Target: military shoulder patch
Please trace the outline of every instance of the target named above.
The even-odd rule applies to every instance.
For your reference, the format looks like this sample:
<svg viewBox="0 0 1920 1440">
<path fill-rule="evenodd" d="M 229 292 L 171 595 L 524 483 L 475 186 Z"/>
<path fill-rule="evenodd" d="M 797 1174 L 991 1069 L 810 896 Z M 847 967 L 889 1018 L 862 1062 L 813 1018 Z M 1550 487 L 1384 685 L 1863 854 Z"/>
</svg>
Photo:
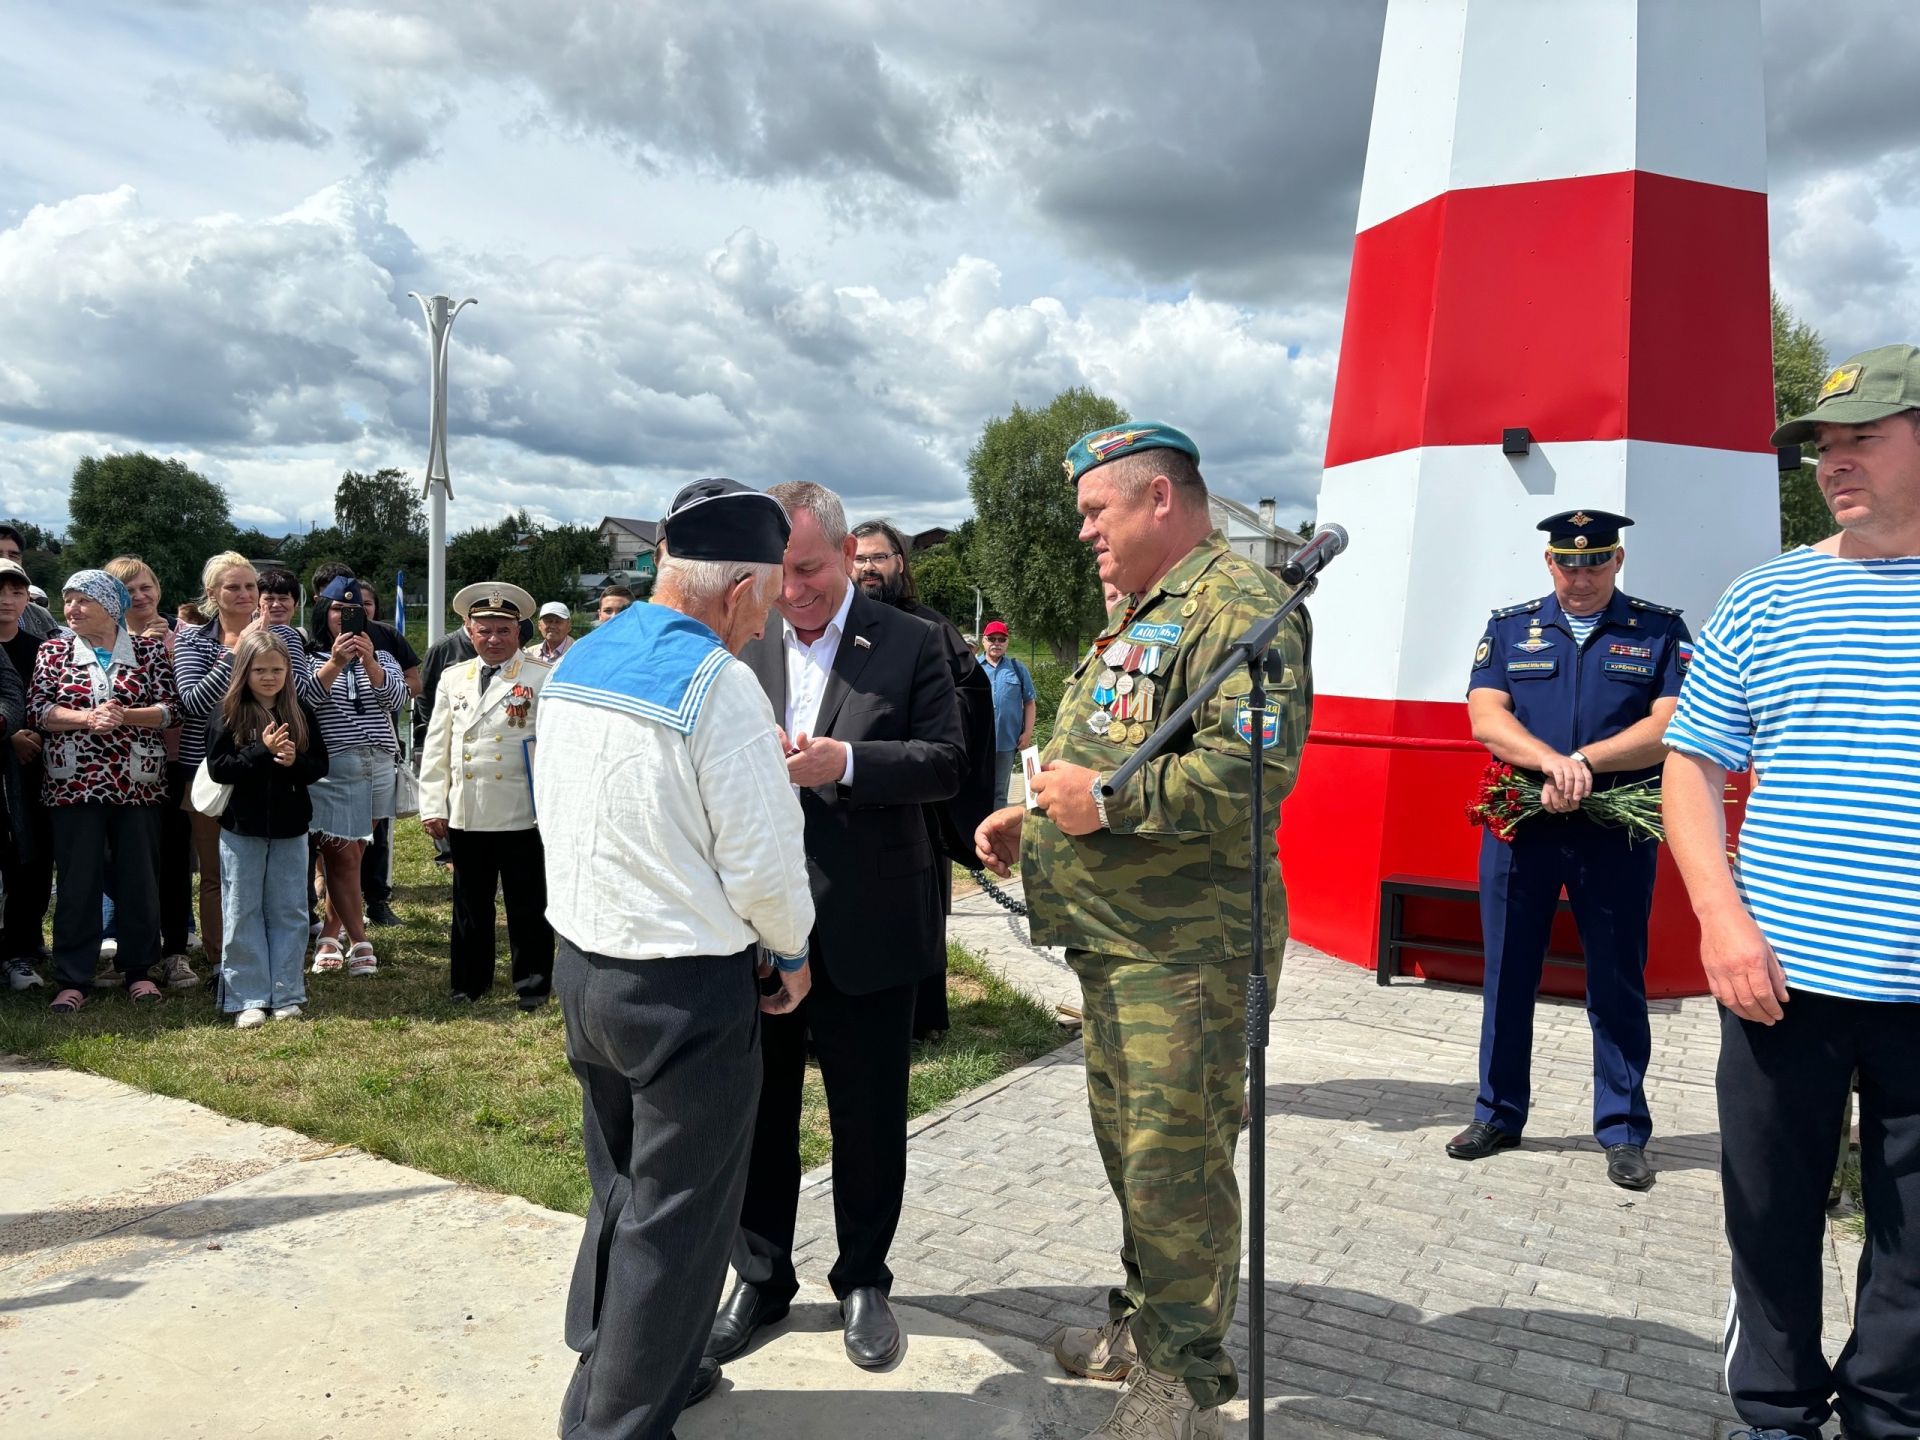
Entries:
<svg viewBox="0 0 1920 1440">
<path fill-rule="evenodd" d="M 1855 363 L 1841 366 L 1830 373 L 1823 383 L 1819 392 L 1818 402 L 1849 394 L 1856 388 L 1864 369 L 1862 364 Z"/>
<path fill-rule="evenodd" d="M 1676 661 L 1678 673 L 1684 677 L 1688 672 L 1693 659 L 1694 651 L 1693 645 L 1688 642 L 1678 642 L 1676 646 Z"/>
<path fill-rule="evenodd" d="M 1473 664 L 1475 669 L 1484 668 L 1489 662 L 1492 650 L 1492 639 L 1483 637 L 1476 649 Z"/>
<path fill-rule="evenodd" d="M 1632 608 L 1675 617 L 1680 617 L 1683 613 L 1680 608 L 1667 606 L 1636 598 L 1632 598 L 1629 602 Z"/>
<path fill-rule="evenodd" d="M 1500 609 L 1495 609 L 1492 613 L 1493 618 L 1497 619 L 1506 618 L 1514 615 L 1536 611 L 1540 609 L 1543 603 L 1543 599 L 1536 599 Z"/>
<path fill-rule="evenodd" d="M 1269 748 L 1276 742 L 1278 731 L 1278 713 L 1270 706 L 1262 710 L 1261 749 Z M 1252 712 L 1250 702 L 1243 700 L 1237 705 L 1235 727 L 1240 740 L 1250 742 L 1252 737 Z"/>
</svg>

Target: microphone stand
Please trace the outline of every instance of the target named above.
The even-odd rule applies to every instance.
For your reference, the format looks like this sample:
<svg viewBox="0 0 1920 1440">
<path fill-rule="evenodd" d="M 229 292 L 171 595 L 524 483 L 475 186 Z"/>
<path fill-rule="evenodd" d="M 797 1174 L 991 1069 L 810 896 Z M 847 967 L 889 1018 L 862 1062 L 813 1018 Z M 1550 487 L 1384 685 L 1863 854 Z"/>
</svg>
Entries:
<svg viewBox="0 0 1920 1440">
<path fill-rule="evenodd" d="M 1147 762 L 1159 753 L 1227 679 L 1244 667 L 1250 678 L 1250 795 L 1249 843 L 1252 935 L 1251 964 L 1245 994 L 1250 1146 L 1248 1174 L 1249 1206 L 1248 1226 L 1249 1440 L 1263 1440 L 1265 1388 L 1265 1276 L 1264 1253 L 1265 1179 L 1265 1053 L 1268 1042 L 1268 988 L 1263 939 L 1263 863 L 1267 848 L 1276 842 L 1263 824 L 1263 742 L 1266 716 L 1266 683 L 1269 678 L 1270 649 L 1282 624 L 1317 588 L 1317 577 L 1308 576 L 1273 614 L 1255 624 L 1230 646 L 1228 656 L 1101 786 L 1105 796 L 1117 794 Z"/>
</svg>

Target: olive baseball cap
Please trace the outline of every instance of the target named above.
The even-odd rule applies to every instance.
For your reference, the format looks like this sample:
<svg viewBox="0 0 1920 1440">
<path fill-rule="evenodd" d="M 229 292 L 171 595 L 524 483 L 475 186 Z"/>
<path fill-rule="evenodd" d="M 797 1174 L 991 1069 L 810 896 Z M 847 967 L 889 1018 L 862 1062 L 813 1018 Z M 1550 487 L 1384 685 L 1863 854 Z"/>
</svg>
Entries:
<svg viewBox="0 0 1920 1440">
<path fill-rule="evenodd" d="M 1802 445 L 1813 439 L 1816 424 L 1865 424 L 1920 408 L 1920 348 L 1907 344 L 1878 347 L 1855 355 L 1827 375 L 1812 410 L 1781 425 L 1772 436 L 1771 444 L 1780 447 Z"/>
</svg>

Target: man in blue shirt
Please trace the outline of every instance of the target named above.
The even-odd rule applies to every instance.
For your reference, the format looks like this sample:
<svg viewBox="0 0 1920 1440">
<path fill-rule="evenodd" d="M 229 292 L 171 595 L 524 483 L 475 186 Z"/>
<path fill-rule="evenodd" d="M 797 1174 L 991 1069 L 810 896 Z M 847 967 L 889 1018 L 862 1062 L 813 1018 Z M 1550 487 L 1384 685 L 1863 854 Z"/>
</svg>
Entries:
<svg viewBox="0 0 1920 1440">
<path fill-rule="evenodd" d="M 1591 791 L 1656 778 L 1665 754 L 1662 741 L 1691 653 L 1689 632 L 1675 610 L 1628 596 L 1617 588 L 1627 516 L 1579 509 L 1542 520 L 1553 594 L 1494 612 L 1474 655 L 1467 701 L 1474 737 L 1502 762 L 1540 776 L 1546 812 L 1521 822 L 1510 840 L 1483 834 L 1478 878 L 1485 966 L 1478 1094 L 1473 1122 L 1446 1146 L 1452 1158 L 1474 1161 L 1518 1144 L 1529 1112 L 1533 1007 L 1563 886 L 1581 935 L 1595 1063 L 1594 1134 L 1606 1151 L 1608 1178 L 1627 1189 L 1644 1189 L 1654 1178 L 1643 1153 L 1652 1129 L 1643 1084 L 1651 1047 L 1644 978 L 1657 846 L 1579 813 Z"/>
<path fill-rule="evenodd" d="M 1036 690 L 1030 673 L 1022 663 L 1007 653 L 1009 633 L 1004 621 L 990 621 L 982 631 L 986 652 L 979 662 L 991 681 L 994 712 L 995 748 L 993 791 L 996 805 L 1006 802 L 1012 769 L 1018 753 L 1031 743 L 1036 711 Z"/>
</svg>

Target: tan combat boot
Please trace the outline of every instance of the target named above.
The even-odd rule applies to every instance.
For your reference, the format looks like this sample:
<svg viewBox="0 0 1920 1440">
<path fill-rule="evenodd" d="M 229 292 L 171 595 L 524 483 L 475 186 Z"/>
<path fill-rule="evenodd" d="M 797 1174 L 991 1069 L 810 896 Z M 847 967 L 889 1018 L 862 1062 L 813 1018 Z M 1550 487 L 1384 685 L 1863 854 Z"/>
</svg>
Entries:
<svg viewBox="0 0 1920 1440">
<path fill-rule="evenodd" d="M 1181 1379 L 1156 1372 L 1141 1364 L 1134 1369 L 1113 1413 L 1101 1428 L 1089 1434 L 1083 1440 L 1225 1440 L 1225 1420 L 1223 1408 L 1200 1409 Z"/>
<path fill-rule="evenodd" d="M 1131 1335 L 1130 1320 L 1123 1319 L 1098 1327 L 1066 1327 L 1055 1337 L 1054 1350 L 1057 1359 L 1069 1373 L 1103 1381 L 1123 1381 L 1138 1363 L 1139 1357 Z"/>
</svg>

